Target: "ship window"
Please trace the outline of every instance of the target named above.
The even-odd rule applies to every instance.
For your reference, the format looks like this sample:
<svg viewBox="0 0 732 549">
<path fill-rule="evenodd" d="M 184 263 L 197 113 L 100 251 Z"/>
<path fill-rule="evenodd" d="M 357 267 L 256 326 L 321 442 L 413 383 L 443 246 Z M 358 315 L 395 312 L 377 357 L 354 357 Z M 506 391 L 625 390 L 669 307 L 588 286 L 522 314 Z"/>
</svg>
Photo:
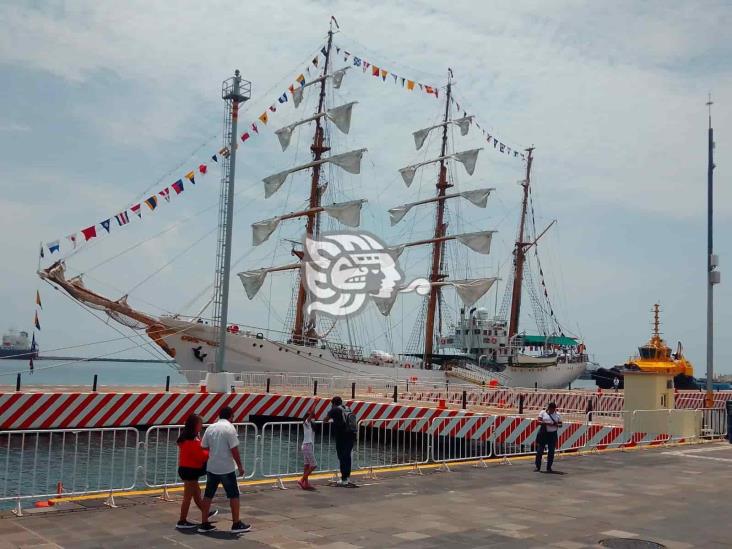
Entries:
<svg viewBox="0 0 732 549">
<path fill-rule="evenodd" d="M 464 331 L 465 334 L 469 334 L 469 330 L 467 329 L 465 330 Z"/>
<path fill-rule="evenodd" d="M 474 334 L 480 335 L 480 331 L 481 330 L 478 329 L 474 330 Z"/>
<path fill-rule="evenodd" d="M 656 356 L 656 349 L 652 347 L 640 347 L 639 350 L 640 357 L 643 359 L 654 359 Z"/>
<path fill-rule="evenodd" d="M 483 335 L 489 335 L 489 334 L 488 330 L 484 330 L 483 333 Z"/>
</svg>

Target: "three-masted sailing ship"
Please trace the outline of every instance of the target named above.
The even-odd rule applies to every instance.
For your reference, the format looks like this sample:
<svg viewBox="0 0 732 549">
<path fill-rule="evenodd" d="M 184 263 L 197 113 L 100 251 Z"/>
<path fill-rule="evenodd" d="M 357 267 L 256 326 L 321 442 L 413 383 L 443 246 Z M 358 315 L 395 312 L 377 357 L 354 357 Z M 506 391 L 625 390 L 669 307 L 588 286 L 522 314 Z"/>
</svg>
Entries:
<svg viewBox="0 0 732 549">
<path fill-rule="evenodd" d="M 481 384 L 493 380 L 511 386 L 563 387 L 581 375 L 586 365 L 584 346 L 575 339 L 544 326 L 539 336 L 530 336 L 519 331 L 522 289 L 528 253 L 543 235 L 526 228 L 533 149 L 528 150 L 519 232 L 513 254 L 513 273 L 501 315 L 490 317 L 485 309 L 474 306 L 495 284 L 497 277 L 451 279 L 446 263 L 445 245 L 454 240 L 477 254 L 490 254 L 493 229 L 450 235 L 445 217 L 445 202 L 461 198 L 480 208 L 486 208 L 493 187 L 456 192 L 448 167 L 457 162 L 472 176 L 480 149 L 451 152 L 448 128 L 457 128 L 463 137 L 470 131 L 472 116 L 453 112 L 451 72 L 444 93 L 445 107 L 441 122 L 413 133 L 416 149 L 421 149 L 431 131 L 441 132 L 439 156 L 398 170 L 408 188 L 420 168 L 437 165 L 436 195 L 427 199 L 390 208 L 392 226 L 398 223 L 415 207 L 434 206 L 434 231 L 430 238 L 388 246 L 395 259 L 408 247 L 430 246 L 431 256 L 419 329 L 422 348 L 401 353 L 367 352 L 350 340 L 345 344 L 330 337 L 338 320 L 321 318 L 307 307 L 310 297 L 303 273 L 307 255 L 300 245 L 293 242 L 291 263 L 238 272 L 248 299 L 254 298 L 268 276 L 287 271 L 301 273 L 295 284 L 290 325 L 282 338 L 265 337 L 266 330 L 240 330 L 225 319 L 210 323 L 202 317 L 156 316 L 138 311 L 127 303 L 127 295 L 113 301 L 85 287 L 81 277 L 66 280 L 64 262 L 57 262 L 38 274 L 85 305 L 104 311 L 114 320 L 132 328 L 141 329 L 195 381 L 197 372 L 215 371 L 217 356 L 225 356 L 224 369 L 229 372 L 278 372 L 370 376 L 427 381 L 445 380 L 448 374 Z M 331 202 L 333 171 L 360 174 L 362 159 L 368 149 L 333 150 L 332 132 L 349 133 L 356 101 L 331 106 L 332 90 L 340 88 L 350 67 L 334 69 L 333 32 L 331 28 L 323 54 L 322 74 L 290 92 L 296 108 L 314 92 L 317 106 L 313 114 L 275 131 L 283 151 L 289 147 L 294 134 L 313 127 L 310 161 L 264 178 L 265 198 L 274 197 L 292 174 L 308 173 L 310 185 L 306 208 L 252 223 L 252 246 L 259 246 L 268 240 L 281 223 L 292 220 L 304 221 L 306 237 L 317 238 L 326 222 L 358 228 L 365 199 Z M 462 303 L 458 320 L 448 327 L 442 312 L 445 289 L 454 288 Z M 237 95 L 228 94 L 234 99 L 225 140 L 231 139 L 231 151 L 235 150 Z M 374 300 L 381 315 L 389 315 L 395 300 L 406 288 L 399 287 L 390 298 Z M 225 278 L 223 253 L 217 255 L 217 280 Z M 223 157 L 225 174 L 233 169 L 234 154 Z M 230 235 L 218 238 L 221 247 L 231 246 Z M 233 197 L 230 186 L 222 196 Z"/>
</svg>

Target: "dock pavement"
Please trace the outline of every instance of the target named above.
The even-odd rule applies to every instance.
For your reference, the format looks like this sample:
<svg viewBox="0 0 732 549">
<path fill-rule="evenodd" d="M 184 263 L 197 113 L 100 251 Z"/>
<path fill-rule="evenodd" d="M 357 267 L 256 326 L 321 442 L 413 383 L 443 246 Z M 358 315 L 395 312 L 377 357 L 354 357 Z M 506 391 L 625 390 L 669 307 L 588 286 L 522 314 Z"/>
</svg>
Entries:
<svg viewBox="0 0 732 549">
<path fill-rule="evenodd" d="M 730 480 L 732 476 L 732 445 L 722 442 L 558 457 L 554 468 L 564 474 L 536 473 L 530 459 L 513 459 L 511 464 L 490 461 L 485 468 L 469 464 L 451 465 L 450 472 L 434 467 L 424 467 L 420 476 L 408 470 L 378 473 L 375 479 L 356 475 L 360 488 L 329 487 L 325 478 L 316 479 L 317 492 L 303 492 L 291 481 L 287 490 L 274 489 L 270 481 L 242 486 L 242 518 L 254 527 L 250 533 L 234 536 L 225 531 L 231 526 L 226 500 L 218 499 L 217 531 L 209 534 L 175 530 L 180 492 L 171 492 L 172 503 L 141 492 L 115 498 L 118 508 L 109 508 L 95 498 L 57 504 L 51 511 L 31 510 L 19 518 L 5 511 L 0 518 L 0 549 L 19 547 L 67 547 L 71 548 L 114 547 L 202 547 L 295 548 L 348 549 L 393 547 L 414 548 L 503 548 L 666 547 L 670 549 L 732 547 Z M 197 519 L 195 507 L 189 518 Z"/>
</svg>

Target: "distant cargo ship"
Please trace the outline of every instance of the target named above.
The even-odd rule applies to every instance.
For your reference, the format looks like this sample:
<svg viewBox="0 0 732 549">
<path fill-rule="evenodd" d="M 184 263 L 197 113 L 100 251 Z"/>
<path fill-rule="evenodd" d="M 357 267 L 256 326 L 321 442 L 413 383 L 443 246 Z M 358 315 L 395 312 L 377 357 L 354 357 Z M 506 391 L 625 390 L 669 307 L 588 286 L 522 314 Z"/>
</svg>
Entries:
<svg viewBox="0 0 732 549">
<path fill-rule="evenodd" d="M 38 354 L 38 347 L 34 339 L 32 342 L 27 331 L 19 331 L 11 330 L 2 336 L 2 345 L 0 348 L 0 359 L 6 358 L 9 359 L 22 359 L 37 358 Z"/>
</svg>

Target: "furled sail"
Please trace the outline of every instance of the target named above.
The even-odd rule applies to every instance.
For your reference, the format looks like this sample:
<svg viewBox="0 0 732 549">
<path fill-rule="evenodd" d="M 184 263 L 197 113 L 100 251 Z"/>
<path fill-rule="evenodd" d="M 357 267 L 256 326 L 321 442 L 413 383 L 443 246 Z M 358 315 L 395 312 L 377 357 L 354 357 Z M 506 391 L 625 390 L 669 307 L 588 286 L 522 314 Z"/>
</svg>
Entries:
<svg viewBox="0 0 732 549">
<path fill-rule="evenodd" d="M 237 273 L 245 289 L 247 295 L 250 300 L 254 298 L 260 289 L 264 282 L 268 273 L 289 270 L 300 269 L 300 264 L 291 264 L 283 266 L 267 268 L 263 268 Z"/>
<path fill-rule="evenodd" d="M 417 169 L 424 166 L 449 158 L 453 158 L 463 164 L 468 174 L 472 175 L 474 172 L 478 154 L 482 148 L 478 148 L 460 152 L 415 164 L 402 168 L 399 171 L 408 188 L 412 183 Z"/>
<path fill-rule="evenodd" d="M 490 194 L 495 188 L 487 188 L 485 189 L 480 189 L 468 191 L 461 192 L 460 195 L 461 196 L 469 201 L 476 206 L 484 209 L 487 205 L 487 201 Z"/>
<path fill-rule="evenodd" d="M 442 156 L 435 159 L 422 162 L 415 164 L 399 169 L 399 171 L 407 187 L 409 187 L 412 183 L 417 169 L 426 165 L 432 164 L 451 157 L 451 155 L 445 155 L 447 156 Z"/>
<path fill-rule="evenodd" d="M 424 279 L 424 285 L 435 287 L 453 286 L 466 307 L 471 307 L 479 299 L 488 292 L 497 279 L 495 276 L 489 278 L 469 279 L 450 281 L 444 281 L 429 283 Z M 411 291 L 410 287 L 400 286 L 392 292 L 391 296 L 387 298 L 382 298 L 372 297 L 374 303 L 383 316 L 389 316 L 398 295 L 407 291 Z"/>
<path fill-rule="evenodd" d="M 282 220 L 322 210 L 345 225 L 352 227 L 358 227 L 360 224 L 360 216 L 362 205 L 366 202 L 365 198 L 341 203 L 335 203 L 323 206 L 314 210 L 308 210 L 294 214 L 279 216 L 256 222 L 251 225 L 252 229 L 252 245 L 258 246 L 267 240 L 275 230 Z"/>
<path fill-rule="evenodd" d="M 327 205 L 323 206 L 323 209 L 327 214 L 341 222 L 341 223 L 350 227 L 358 227 L 360 224 L 360 216 L 362 207 L 366 200 L 364 199 L 360 199 L 342 203 Z"/>
<path fill-rule="evenodd" d="M 461 135 L 463 136 L 467 135 L 473 115 L 467 116 L 461 118 L 438 124 L 413 132 L 414 139 L 417 150 L 421 149 L 429 133 L 434 129 L 446 126 L 448 124 L 453 123 L 459 127 Z"/>
<path fill-rule="evenodd" d="M 466 307 L 472 307 L 478 299 L 488 292 L 497 279 L 495 276 L 490 278 L 470 279 L 450 281 L 448 284 L 454 287 Z"/>
<path fill-rule="evenodd" d="M 356 174 L 360 173 L 361 161 L 366 148 L 360 149 L 332 156 L 315 161 L 275 174 L 269 176 L 263 179 L 265 186 L 265 198 L 269 198 L 280 188 L 287 178 L 289 174 L 316 166 L 325 163 L 330 162 L 352 174 Z"/>
<path fill-rule="evenodd" d="M 495 188 L 486 188 L 445 195 L 443 196 L 405 204 L 391 208 L 389 210 L 391 225 L 394 226 L 400 222 L 412 207 L 437 201 L 460 196 L 465 198 L 475 205 L 482 208 L 486 208 L 488 196 Z"/>
<path fill-rule="evenodd" d="M 492 240 L 492 234 L 496 231 L 481 231 L 479 232 L 475 232 L 456 235 L 455 239 L 474 251 L 483 254 L 489 254 Z"/>
<path fill-rule="evenodd" d="M 266 241 L 276 229 L 281 219 L 280 217 L 274 217 L 272 218 L 256 222 L 252 224 L 252 243 L 255 247 Z"/>
<path fill-rule="evenodd" d="M 316 120 L 326 115 L 342 133 L 349 134 L 353 106 L 358 103 L 354 101 L 334 108 L 329 110 L 324 113 L 320 113 L 293 123 L 275 131 L 283 151 L 287 149 L 290 143 L 293 132 L 299 126 Z"/>
<path fill-rule="evenodd" d="M 237 273 L 245 289 L 246 294 L 250 300 L 254 298 L 265 281 L 268 270 L 266 269 L 259 269 L 255 270 Z"/>
<path fill-rule="evenodd" d="M 325 76 L 321 76 L 311 81 L 304 84 L 293 91 L 293 99 L 295 108 L 299 107 L 303 99 L 304 94 L 303 93 L 306 87 L 322 82 L 325 79 L 331 77 L 332 79 L 334 89 L 339 89 L 342 83 L 344 77 L 347 70 L 352 67 L 348 66 L 338 70 L 334 71 L 332 75 Z"/>
</svg>

